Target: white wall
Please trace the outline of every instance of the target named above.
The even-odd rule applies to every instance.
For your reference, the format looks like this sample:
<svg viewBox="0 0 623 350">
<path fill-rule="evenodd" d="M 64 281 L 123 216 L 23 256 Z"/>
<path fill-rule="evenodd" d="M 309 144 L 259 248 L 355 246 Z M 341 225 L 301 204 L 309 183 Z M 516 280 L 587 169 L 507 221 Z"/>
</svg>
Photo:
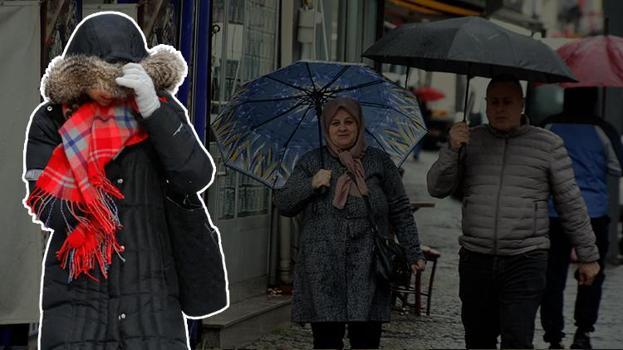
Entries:
<svg viewBox="0 0 623 350">
<path fill-rule="evenodd" d="M 25 186 L 21 179 L 23 147 L 26 129 L 30 114 L 39 103 L 40 42 L 39 1 L 6 1 L 0 3 L 0 74 L 0 106 L 2 106 L 0 136 L 0 324 L 38 322 L 38 305 L 43 236 L 38 226 L 34 224 L 21 203 L 26 193 Z"/>
</svg>

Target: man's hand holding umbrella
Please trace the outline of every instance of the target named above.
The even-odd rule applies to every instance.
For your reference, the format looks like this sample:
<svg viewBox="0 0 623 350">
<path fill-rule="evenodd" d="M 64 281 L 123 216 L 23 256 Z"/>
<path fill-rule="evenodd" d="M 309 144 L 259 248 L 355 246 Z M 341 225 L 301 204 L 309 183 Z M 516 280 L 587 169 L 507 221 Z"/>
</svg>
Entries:
<svg viewBox="0 0 623 350">
<path fill-rule="evenodd" d="M 460 151 L 461 147 L 469 143 L 469 128 L 465 122 L 458 122 L 452 126 L 449 132 L 449 141 L 451 149 L 455 151 Z"/>
</svg>

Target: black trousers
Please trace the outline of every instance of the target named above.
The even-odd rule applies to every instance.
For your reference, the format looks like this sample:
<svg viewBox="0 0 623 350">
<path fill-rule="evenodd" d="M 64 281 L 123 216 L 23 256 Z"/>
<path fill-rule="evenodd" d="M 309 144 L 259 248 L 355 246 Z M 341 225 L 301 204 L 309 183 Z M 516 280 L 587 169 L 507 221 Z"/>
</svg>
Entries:
<svg viewBox="0 0 623 350">
<path fill-rule="evenodd" d="M 345 334 L 346 325 L 348 325 L 348 337 L 350 341 L 350 345 L 352 349 L 378 349 L 380 344 L 380 340 L 382 328 L 381 322 L 371 321 L 367 322 L 325 322 L 311 323 L 314 343 L 314 349 L 344 349 L 343 339 Z"/>
<path fill-rule="evenodd" d="M 461 316 L 465 331 L 465 340 L 467 349 L 497 349 L 497 339 L 501 334 L 501 347 L 507 349 L 520 349 L 533 348 L 533 342 L 536 313 L 545 287 L 548 254 L 546 250 L 537 250 L 513 256 L 503 256 L 475 253 L 462 248 L 460 252 L 459 272 L 460 278 L 459 295 L 462 302 L 462 312 Z"/>
<path fill-rule="evenodd" d="M 565 335 L 563 331 L 564 327 L 563 307 L 564 303 L 564 293 L 570 262 L 571 243 L 565 234 L 559 219 L 550 219 L 550 235 L 551 245 L 547 276 L 547 285 L 541 307 L 541 323 L 545 332 L 544 337 L 545 342 L 560 342 Z M 605 277 L 603 270 L 605 266 L 605 258 L 607 254 L 609 242 L 609 217 L 605 216 L 598 218 L 591 219 L 591 224 L 596 237 L 596 242 L 600 255 L 599 265 L 601 269 L 591 286 L 578 286 L 574 316 L 576 325 L 581 332 L 592 332 L 598 317 L 598 313 L 602 292 L 602 287 Z"/>
</svg>

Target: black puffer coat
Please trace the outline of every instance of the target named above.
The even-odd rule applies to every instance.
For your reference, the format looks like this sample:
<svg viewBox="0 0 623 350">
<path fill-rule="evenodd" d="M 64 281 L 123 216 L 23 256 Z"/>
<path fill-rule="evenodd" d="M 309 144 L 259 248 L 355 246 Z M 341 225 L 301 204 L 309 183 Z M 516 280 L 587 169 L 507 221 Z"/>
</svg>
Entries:
<svg viewBox="0 0 623 350">
<path fill-rule="evenodd" d="M 149 136 L 147 140 L 126 148 L 106 166 L 106 175 L 125 196 L 124 200 L 115 200 L 123 227 L 117 234 L 118 242 L 126 248 L 122 258 L 114 255 L 107 280 L 95 271 L 99 283 L 82 275 L 68 284 L 68 271 L 61 268 L 55 255 L 66 238 L 67 230 L 58 206 L 51 207 L 41 218 L 47 226 L 55 230 L 50 240 L 45 259 L 42 301 L 41 349 L 186 349 L 188 342 L 178 296 L 178 285 L 164 209 L 165 189 L 171 189 L 182 195 L 195 193 L 208 185 L 213 173 L 212 161 L 195 136 L 181 106 L 169 95 L 164 94 L 167 100 L 148 118 L 140 121 Z M 60 103 L 45 103 L 33 113 L 27 139 L 25 179 L 30 180 L 31 189 L 38 174 L 46 165 L 53 151 L 62 141 L 57 131 L 64 121 Z M 97 37 L 100 45 L 96 47 L 88 46 L 95 52 L 86 52 L 109 63 L 109 54 L 120 38 L 119 33 L 129 29 L 116 25 Z M 73 39 L 85 38 L 76 34 Z M 120 57 L 111 57 L 111 62 Z M 142 59 L 140 54 L 135 61 Z"/>
<path fill-rule="evenodd" d="M 120 244 L 125 246 L 124 261 L 115 256 L 109 271 L 109 277 L 96 282 L 84 276 L 68 284 L 68 270 L 62 270 L 55 255 L 67 235 L 58 207 L 51 213 L 48 226 L 56 231 L 51 237 L 46 257 L 42 299 L 43 321 L 41 328 L 41 349 L 185 349 L 187 341 L 178 296 L 177 278 L 172 258 L 164 210 L 164 194 L 167 178 L 179 192 L 194 193 L 207 185 L 212 173 L 210 160 L 198 144 L 187 123 L 182 110 L 174 103 L 162 103 L 162 107 L 142 123 L 149 133 L 149 140 L 127 148 L 106 167 L 107 177 L 125 194 L 125 199 L 116 202 L 123 227 L 117 235 Z M 34 114 L 28 137 L 26 163 L 27 169 L 43 169 L 53 150 L 62 141 L 58 134 L 60 105 L 45 104 Z M 172 136 L 182 123 L 183 129 Z"/>
</svg>

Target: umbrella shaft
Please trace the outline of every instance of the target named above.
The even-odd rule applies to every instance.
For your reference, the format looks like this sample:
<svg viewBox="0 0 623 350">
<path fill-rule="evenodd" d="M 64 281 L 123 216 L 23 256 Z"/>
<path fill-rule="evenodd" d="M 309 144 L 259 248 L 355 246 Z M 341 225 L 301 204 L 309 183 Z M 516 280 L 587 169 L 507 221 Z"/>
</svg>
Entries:
<svg viewBox="0 0 623 350">
<path fill-rule="evenodd" d="M 467 118 L 468 110 L 468 103 L 469 89 L 471 76 L 467 75 L 466 88 L 464 102 L 463 118 L 463 122 L 466 122 Z"/>
<path fill-rule="evenodd" d="M 324 169 L 325 167 L 324 157 L 324 153 L 322 149 L 323 144 L 322 139 L 323 141 L 322 129 L 321 120 L 322 110 L 322 106 L 320 102 L 321 101 L 316 101 L 315 104 L 316 115 L 317 115 L 318 130 L 319 146 L 320 150 L 321 168 Z"/>
</svg>

